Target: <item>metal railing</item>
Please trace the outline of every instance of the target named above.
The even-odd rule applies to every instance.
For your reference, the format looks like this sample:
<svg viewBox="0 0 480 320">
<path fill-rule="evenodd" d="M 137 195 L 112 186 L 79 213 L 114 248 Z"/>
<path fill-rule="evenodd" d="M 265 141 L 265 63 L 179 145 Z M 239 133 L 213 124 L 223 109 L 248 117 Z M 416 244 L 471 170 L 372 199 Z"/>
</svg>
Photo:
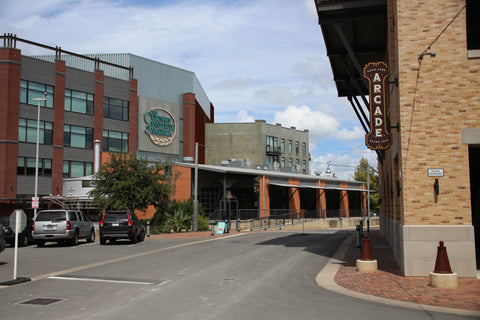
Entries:
<svg viewBox="0 0 480 320">
<path fill-rule="evenodd" d="M 337 218 L 341 220 L 347 218 L 347 210 L 342 209 L 318 210 L 308 210 L 298 209 L 294 210 L 288 209 L 244 209 L 228 211 L 224 209 L 218 209 L 208 215 L 211 227 L 221 221 L 226 222 L 225 233 L 234 230 L 238 231 L 245 230 L 250 230 L 250 231 L 262 229 L 281 228 L 285 226 L 293 225 L 329 218 Z M 367 214 L 366 210 L 360 209 L 358 210 L 348 210 L 348 216 L 352 218 L 365 218 Z"/>
</svg>

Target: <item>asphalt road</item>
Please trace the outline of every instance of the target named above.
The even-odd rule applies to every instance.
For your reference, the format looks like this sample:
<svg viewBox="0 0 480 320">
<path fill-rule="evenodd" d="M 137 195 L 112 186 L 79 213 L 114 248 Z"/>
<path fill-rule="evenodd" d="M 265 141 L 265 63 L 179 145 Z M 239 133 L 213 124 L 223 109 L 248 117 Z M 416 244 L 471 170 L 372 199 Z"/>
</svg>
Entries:
<svg viewBox="0 0 480 320">
<path fill-rule="evenodd" d="M 249 233 L 231 237 L 211 240 L 149 240 L 133 245 L 127 242 L 104 246 L 83 243 L 76 247 L 63 247 L 52 244 L 40 249 L 35 246 L 19 249 L 18 277 L 30 277 L 32 281 L 22 284 L 0 288 L 0 319 L 240 319 L 431 319 L 473 319 L 466 317 L 389 306 L 345 296 L 322 289 L 315 283 L 315 277 L 348 234 L 344 232 L 315 232 L 309 231 L 305 234 L 290 232 Z M 0 256 L 0 282 L 13 279 L 13 248 L 7 248 Z M 53 302 L 46 305 L 36 305 L 31 302 Z M 42 298 L 53 300 L 38 300 Z"/>
</svg>

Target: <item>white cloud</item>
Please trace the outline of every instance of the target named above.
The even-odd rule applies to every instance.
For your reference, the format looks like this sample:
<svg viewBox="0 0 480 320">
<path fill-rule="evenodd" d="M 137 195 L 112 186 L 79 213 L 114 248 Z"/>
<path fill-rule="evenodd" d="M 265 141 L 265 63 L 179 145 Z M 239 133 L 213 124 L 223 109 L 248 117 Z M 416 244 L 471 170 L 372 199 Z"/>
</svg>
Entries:
<svg viewBox="0 0 480 320">
<path fill-rule="evenodd" d="M 237 121 L 235 122 L 255 122 L 255 118 L 249 115 L 248 116 L 248 112 L 244 110 L 240 111 L 236 114 Z"/>
<path fill-rule="evenodd" d="M 23 0 L 19 1 L 2 1 L 0 13 L 0 28 L 7 33 L 16 33 L 19 37 L 78 53 L 131 53 L 194 72 L 215 108 L 215 121 L 252 121 L 263 118 L 269 123 L 280 123 L 286 127 L 294 126 L 300 130 L 308 129 L 310 133 L 310 150 L 314 159 L 326 154 L 341 154 L 351 148 L 352 141 L 360 143 L 364 141 L 364 135 L 347 100 L 343 98 L 338 98 L 313 0 L 198 1 L 190 0 L 41 0 Z M 25 54 L 48 54 L 31 46 L 21 50 Z"/>
<path fill-rule="evenodd" d="M 324 138 L 333 134 L 337 131 L 340 124 L 336 119 L 322 112 L 312 110 L 310 107 L 306 106 L 297 107 L 292 105 L 281 111 L 275 112 L 274 117 L 274 122 L 279 123 L 286 127 L 295 127 L 300 130 L 309 130 L 310 138 L 313 141 Z"/>
<path fill-rule="evenodd" d="M 218 82 L 217 86 L 216 87 L 222 90 L 241 90 L 257 85 L 261 83 L 261 82 L 262 81 L 249 78 L 230 78 L 232 79 L 228 79 Z"/>
<path fill-rule="evenodd" d="M 365 137 L 365 131 L 359 127 L 358 126 L 354 126 L 353 130 L 349 130 L 345 128 L 344 128 L 340 130 L 336 133 L 336 138 L 339 140 L 346 141 L 359 140 Z"/>
</svg>

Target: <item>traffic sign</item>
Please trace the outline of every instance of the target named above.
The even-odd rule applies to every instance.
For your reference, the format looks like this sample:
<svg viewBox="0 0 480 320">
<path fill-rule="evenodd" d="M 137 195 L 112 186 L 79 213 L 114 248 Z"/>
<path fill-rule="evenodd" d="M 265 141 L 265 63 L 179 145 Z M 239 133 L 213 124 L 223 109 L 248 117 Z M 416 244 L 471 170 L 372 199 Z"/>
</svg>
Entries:
<svg viewBox="0 0 480 320">
<path fill-rule="evenodd" d="M 39 207 L 39 197 L 32 197 L 31 204 L 31 208 L 34 209 L 38 209 Z"/>
</svg>

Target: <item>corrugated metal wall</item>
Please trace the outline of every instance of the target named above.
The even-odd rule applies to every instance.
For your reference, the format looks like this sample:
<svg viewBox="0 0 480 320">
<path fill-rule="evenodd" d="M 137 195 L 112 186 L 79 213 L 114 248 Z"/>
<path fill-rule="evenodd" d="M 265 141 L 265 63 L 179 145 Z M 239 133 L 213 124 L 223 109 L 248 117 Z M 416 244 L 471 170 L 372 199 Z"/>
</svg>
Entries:
<svg viewBox="0 0 480 320">
<path fill-rule="evenodd" d="M 115 53 L 113 54 L 90 54 L 85 56 L 93 57 L 97 57 L 102 60 L 128 67 L 134 67 L 134 76 L 138 81 L 138 95 L 175 103 L 183 107 L 183 93 L 194 93 L 197 100 L 208 117 L 211 118 L 210 111 L 210 101 L 196 76 L 193 72 L 165 64 L 135 55 L 124 53 Z M 66 61 L 68 67 L 94 72 L 95 62 L 73 56 L 63 55 L 62 59 Z M 100 65 L 100 69 L 104 70 L 104 76 L 125 80 L 129 80 L 129 75 L 128 71 L 108 65 Z M 54 56 L 36 56 L 36 58 L 54 62 Z"/>
</svg>

